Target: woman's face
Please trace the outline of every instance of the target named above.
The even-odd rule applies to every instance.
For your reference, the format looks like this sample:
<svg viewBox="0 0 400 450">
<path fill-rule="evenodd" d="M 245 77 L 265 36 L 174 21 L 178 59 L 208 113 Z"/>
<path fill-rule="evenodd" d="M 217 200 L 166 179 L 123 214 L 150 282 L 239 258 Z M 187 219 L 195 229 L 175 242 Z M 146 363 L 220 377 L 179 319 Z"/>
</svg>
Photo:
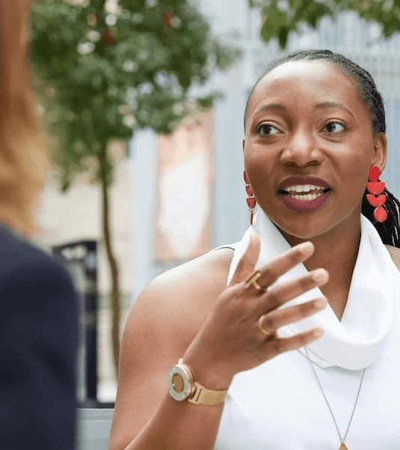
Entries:
<svg viewBox="0 0 400 450">
<path fill-rule="evenodd" d="M 386 154 L 386 140 L 383 134 L 373 135 L 370 111 L 362 100 L 355 82 L 333 64 L 321 61 L 298 61 L 285 63 L 274 69 L 263 78 L 256 87 L 248 104 L 244 145 L 245 167 L 259 205 L 292 243 L 322 235 L 338 227 L 359 226 L 361 203 L 367 180 L 370 166 L 374 164 L 384 167 Z"/>
</svg>

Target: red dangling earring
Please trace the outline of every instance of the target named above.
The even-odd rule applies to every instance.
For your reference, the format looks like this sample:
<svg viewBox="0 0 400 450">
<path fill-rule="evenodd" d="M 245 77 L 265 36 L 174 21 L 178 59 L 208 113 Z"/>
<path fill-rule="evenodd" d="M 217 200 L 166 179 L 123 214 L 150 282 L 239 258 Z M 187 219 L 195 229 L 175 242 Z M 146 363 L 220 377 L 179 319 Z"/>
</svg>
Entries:
<svg viewBox="0 0 400 450">
<path fill-rule="evenodd" d="M 386 203 L 387 198 L 384 192 L 385 188 L 385 182 L 379 181 L 379 178 L 381 174 L 380 168 L 374 165 L 370 168 L 369 173 L 369 180 L 367 184 L 367 191 L 366 198 L 369 204 L 375 208 L 373 213 L 374 217 L 377 222 L 385 222 L 388 216 L 386 209 L 382 206 Z"/>
<path fill-rule="evenodd" d="M 250 184 L 246 170 L 244 170 L 243 173 L 243 178 L 245 183 L 245 187 L 247 195 L 246 201 L 249 209 L 250 215 L 250 225 L 251 223 L 252 225 L 253 221 L 254 210 L 256 206 L 256 200 L 254 196 L 254 193 Z"/>
</svg>

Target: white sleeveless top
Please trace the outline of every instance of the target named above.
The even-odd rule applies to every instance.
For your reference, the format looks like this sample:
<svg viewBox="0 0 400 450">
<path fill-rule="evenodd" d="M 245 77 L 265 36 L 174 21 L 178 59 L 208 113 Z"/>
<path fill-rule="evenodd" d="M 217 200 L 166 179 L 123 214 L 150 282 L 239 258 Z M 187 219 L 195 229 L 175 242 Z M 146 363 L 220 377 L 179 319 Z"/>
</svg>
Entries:
<svg viewBox="0 0 400 450">
<path fill-rule="evenodd" d="M 342 436 L 344 436 L 354 405 L 362 373 L 362 368 L 366 368 L 358 402 L 350 428 L 345 442 L 349 450 L 400 450 L 400 274 L 379 238 L 362 217 L 362 236 L 359 255 L 351 287 L 352 295 L 346 307 L 347 323 L 338 335 L 333 332 L 339 346 L 347 348 L 343 355 L 333 350 L 331 355 L 328 348 L 333 342 L 329 336 L 333 330 L 327 329 L 328 340 L 309 355 L 316 363 L 315 367 L 338 424 Z M 311 367 L 311 361 L 301 351 L 292 351 L 279 356 L 251 370 L 237 374 L 232 383 L 227 396 L 215 446 L 215 450 L 339 450 L 340 442 L 332 417 Z M 366 284 L 374 275 L 368 272 L 369 261 L 358 261 L 365 256 L 368 260 L 366 237 L 386 251 L 388 259 L 383 252 L 377 262 L 385 278 L 378 287 L 389 297 L 381 300 L 385 317 L 374 317 L 378 312 L 374 310 L 375 292 L 372 299 L 363 292 L 361 303 L 357 297 L 353 284 L 361 285 L 364 275 Z M 231 276 L 241 254 L 240 243 L 236 246 Z M 324 327 L 329 329 L 331 317 L 319 317 Z M 358 331 L 352 338 L 352 342 L 346 342 L 353 325 Z M 357 323 L 357 316 L 366 322 L 367 328 L 363 331 Z M 368 317 L 368 309 L 372 309 L 372 315 Z M 269 228 L 269 232 L 282 234 Z M 357 350 L 358 342 L 362 351 Z"/>
</svg>

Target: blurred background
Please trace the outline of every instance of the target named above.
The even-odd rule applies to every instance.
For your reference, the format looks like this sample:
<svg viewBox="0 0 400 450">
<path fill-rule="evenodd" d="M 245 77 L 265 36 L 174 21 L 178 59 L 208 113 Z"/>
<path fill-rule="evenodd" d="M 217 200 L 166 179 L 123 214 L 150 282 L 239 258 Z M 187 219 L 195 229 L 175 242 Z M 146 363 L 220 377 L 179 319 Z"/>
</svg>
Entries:
<svg viewBox="0 0 400 450">
<path fill-rule="evenodd" d="M 79 398 L 82 406 L 112 406 L 115 398 L 118 342 L 128 310 L 145 284 L 157 274 L 222 244 L 237 241 L 249 223 L 242 174 L 243 111 L 249 91 L 270 60 L 285 52 L 308 48 L 327 48 L 343 53 L 371 71 L 385 100 L 388 121 L 389 163 L 383 175 L 389 189 L 399 197 L 400 139 L 400 8 L 397 1 L 282 1 L 140 0 L 37 0 L 32 8 L 31 57 L 40 112 L 55 162 L 38 210 L 38 245 L 62 258 L 69 268 L 82 295 L 82 340 L 79 368 Z"/>
</svg>

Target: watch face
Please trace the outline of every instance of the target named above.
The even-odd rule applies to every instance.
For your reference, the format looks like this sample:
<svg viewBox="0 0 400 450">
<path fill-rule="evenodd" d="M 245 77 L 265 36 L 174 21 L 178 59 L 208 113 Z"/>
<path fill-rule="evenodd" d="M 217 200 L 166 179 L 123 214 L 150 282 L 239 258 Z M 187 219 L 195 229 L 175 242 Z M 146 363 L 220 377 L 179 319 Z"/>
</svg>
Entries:
<svg viewBox="0 0 400 450">
<path fill-rule="evenodd" d="M 187 399 L 191 393 L 193 384 L 189 373 L 186 371 L 184 366 L 176 365 L 171 368 L 168 374 L 169 394 L 170 392 L 171 397 L 178 401 L 183 401 Z"/>
</svg>

